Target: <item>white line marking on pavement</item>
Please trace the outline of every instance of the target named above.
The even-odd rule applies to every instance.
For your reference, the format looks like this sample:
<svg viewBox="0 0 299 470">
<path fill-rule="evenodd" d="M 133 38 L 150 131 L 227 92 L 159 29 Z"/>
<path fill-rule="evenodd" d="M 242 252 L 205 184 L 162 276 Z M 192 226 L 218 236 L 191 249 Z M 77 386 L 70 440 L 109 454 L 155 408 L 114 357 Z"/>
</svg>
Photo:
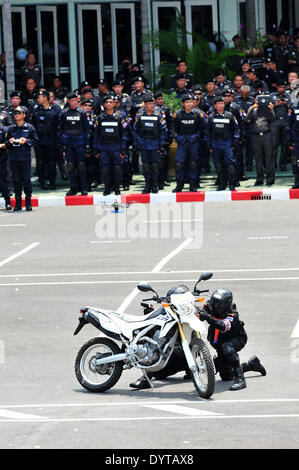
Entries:
<svg viewBox="0 0 299 470">
<path fill-rule="evenodd" d="M 146 416 L 138 417 L 126 417 L 104 418 L 51 418 L 29 419 L 14 420 L 13 422 L 80 422 L 114 422 L 143 421 L 165 421 L 172 420 L 205 419 L 227 419 L 231 420 L 236 419 L 259 419 L 272 418 L 276 419 L 281 418 L 299 418 L 299 414 L 268 414 L 264 415 L 216 415 L 184 416 L 168 416 L 144 417 Z M 12 422 L 12 420 L 0 419 L 0 423 Z"/>
<path fill-rule="evenodd" d="M 29 245 L 29 246 L 16 253 L 2 261 L 0 261 L 0 267 L 1 267 L 19 257 L 26 253 L 34 248 L 39 245 L 39 242 L 36 242 Z"/>
<path fill-rule="evenodd" d="M 291 338 L 299 338 L 299 319 L 298 319 L 294 329 L 292 333 Z"/>
<path fill-rule="evenodd" d="M 169 223 L 186 222 L 192 222 L 203 221 L 203 219 L 172 219 L 166 220 L 168 219 L 161 220 L 157 219 L 159 220 L 146 220 L 142 222 L 145 223 Z"/>
<path fill-rule="evenodd" d="M 199 398 L 195 400 L 179 400 L 163 401 L 141 401 L 135 400 L 124 402 L 120 402 L 114 401 L 110 402 L 82 403 L 55 403 L 33 404 L 1 405 L 1 409 L 25 409 L 43 408 L 76 407 L 100 407 L 133 406 L 167 405 L 168 404 L 172 405 L 176 404 L 183 405 L 187 405 L 200 404 L 200 406 L 206 405 L 211 406 L 216 406 L 220 404 L 245 403 L 243 404 L 264 403 L 286 403 L 299 402 L 299 398 L 277 398 L 237 399 L 227 399 L 219 400 L 209 399 L 205 400 Z"/>
<path fill-rule="evenodd" d="M 161 270 L 169 260 L 175 256 L 181 251 L 188 245 L 193 241 L 193 238 L 188 238 L 190 239 L 187 239 L 175 249 L 161 260 L 157 265 L 153 268 L 152 273 L 157 273 L 161 271 Z"/>
<path fill-rule="evenodd" d="M 166 256 L 155 266 L 151 272 L 152 273 L 158 273 L 167 262 L 173 257 L 181 251 L 189 244 L 193 241 L 193 238 L 191 238 L 186 240 L 175 249 Z M 136 286 L 131 293 L 127 296 L 117 310 L 118 312 L 123 313 L 125 312 L 128 307 L 134 299 L 137 295 L 138 295 L 139 291 Z M 141 281 L 137 281 L 136 284 L 137 284 Z"/>
<path fill-rule="evenodd" d="M 0 409 L 0 417 L 9 418 L 15 420 L 15 419 L 19 420 L 46 419 L 46 418 L 40 416 L 29 414 L 21 413 L 13 411 L 2 409 Z"/>
<path fill-rule="evenodd" d="M 142 405 L 148 408 L 156 409 L 162 411 L 181 414 L 189 416 L 195 416 L 214 415 L 219 415 L 219 413 L 212 412 L 195 408 L 188 407 L 184 406 L 172 405 Z"/>
<path fill-rule="evenodd" d="M 113 272 L 91 272 L 55 273 L 13 274 L 6 274 L 0 275 L 0 278 L 27 277 L 52 277 L 85 276 L 96 276 L 125 275 L 148 274 L 152 274 L 152 271 L 115 271 Z M 215 275 L 215 273 L 248 272 L 278 272 L 299 271 L 299 268 L 258 268 L 256 269 L 243 269 L 211 270 Z M 154 274 L 164 275 L 165 274 L 189 274 L 203 272 L 208 270 L 202 269 L 201 271 L 197 270 L 161 271 Z"/>
<path fill-rule="evenodd" d="M 40 286 L 44 285 L 46 286 L 67 285 L 79 285 L 102 284 L 102 285 L 109 284 L 137 284 L 141 281 L 140 280 L 124 280 L 102 281 L 72 281 L 50 282 L 37 282 L 21 283 L 17 282 L 13 283 L 0 283 L 0 287 L 21 286 Z M 286 277 L 284 278 L 237 278 L 215 279 L 210 279 L 209 282 L 227 282 L 268 281 L 298 281 L 299 277 Z M 162 283 L 185 282 L 194 282 L 198 281 L 198 278 L 190 279 L 184 279 L 180 278 L 178 279 L 157 279 L 147 280 L 148 283 Z M 117 311 L 122 312 L 118 309 Z"/>
<path fill-rule="evenodd" d="M 22 227 L 26 226 L 26 224 L 1 224 L 0 227 Z"/>
</svg>

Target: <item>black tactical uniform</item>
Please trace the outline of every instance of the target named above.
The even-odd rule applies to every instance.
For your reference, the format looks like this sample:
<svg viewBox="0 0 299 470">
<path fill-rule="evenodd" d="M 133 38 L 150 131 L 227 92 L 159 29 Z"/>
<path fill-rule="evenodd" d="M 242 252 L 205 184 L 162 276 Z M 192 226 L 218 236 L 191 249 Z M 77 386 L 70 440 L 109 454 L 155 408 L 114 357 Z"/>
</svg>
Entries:
<svg viewBox="0 0 299 470">
<path fill-rule="evenodd" d="M 60 111 L 60 108 L 54 107 L 48 104 L 48 107 L 44 107 L 40 105 L 36 106 L 33 111 L 31 121 L 36 130 L 39 140 L 36 148 L 37 158 L 39 162 L 39 182 L 42 189 L 47 189 L 46 182 L 46 176 L 48 176 L 50 184 L 50 189 L 56 189 L 55 183 L 56 181 L 56 160 L 57 156 L 58 134 L 57 136 Z M 39 94 L 48 98 L 49 101 L 49 93 L 46 91 L 40 91 Z"/>
<path fill-rule="evenodd" d="M 213 348 L 217 351 L 217 357 L 214 359 L 216 371 L 220 373 L 222 380 L 228 380 L 235 379 L 230 389 L 232 391 L 246 388 L 246 382 L 244 376 L 244 372 L 251 370 L 260 372 L 262 375 L 266 375 L 266 371 L 256 356 L 253 356 L 248 362 L 241 365 L 240 362 L 238 352 L 243 349 L 247 342 L 247 335 L 244 328 L 244 324 L 240 319 L 235 304 L 231 303 L 233 299 L 231 291 L 224 289 L 218 289 L 212 294 L 208 303 L 204 308 L 200 315 L 200 320 L 209 322 L 208 336 L 208 340 Z"/>
<path fill-rule="evenodd" d="M 271 130 L 273 138 L 273 159 L 276 164 L 279 144 L 281 146 L 280 159 L 279 163 L 281 171 L 286 171 L 286 167 L 287 145 L 287 131 L 286 133 L 289 104 L 289 96 L 285 93 L 282 94 L 274 93 L 271 96 L 274 105 L 274 109 L 275 121 L 272 123 Z M 278 102 L 279 104 L 275 104 Z"/>
<path fill-rule="evenodd" d="M 273 160 L 273 146 L 271 130 L 271 126 L 275 119 L 274 113 L 266 106 L 258 106 L 260 107 L 253 109 L 251 107 L 247 115 L 247 122 L 252 124 L 252 141 L 256 163 L 257 179 L 254 185 L 259 185 L 263 184 L 264 178 L 264 165 L 265 165 L 267 180 L 267 184 L 270 185 L 274 183 L 275 179 L 275 163 Z"/>
</svg>

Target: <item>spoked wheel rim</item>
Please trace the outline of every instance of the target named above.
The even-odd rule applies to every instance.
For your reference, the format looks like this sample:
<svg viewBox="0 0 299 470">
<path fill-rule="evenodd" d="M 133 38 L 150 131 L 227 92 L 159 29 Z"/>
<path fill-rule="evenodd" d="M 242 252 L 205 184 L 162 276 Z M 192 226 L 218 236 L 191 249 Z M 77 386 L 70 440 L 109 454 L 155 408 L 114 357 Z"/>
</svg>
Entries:
<svg viewBox="0 0 299 470">
<path fill-rule="evenodd" d="M 101 344 L 94 344 L 89 347 L 83 354 L 80 361 L 80 369 L 83 379 L 90 384 L 95 386 L 103 384 L 111 377 L 115 368 L 115 363 L 101 365 L 97 366 L 95 363 L 96 359 L 100 359 L 102 357 L 106 357 L 113 354 L 113 351 L 107 345 Z"/>
<path fill-rule="evenodd" d="M 199 388 L 204 392 L 208 389 L 208 373 L 206 364 L 202 353 L 197 346 L 194 346 L 192 352 L 197 368 L 197 372 L 200 380 Z"/>
</svg>

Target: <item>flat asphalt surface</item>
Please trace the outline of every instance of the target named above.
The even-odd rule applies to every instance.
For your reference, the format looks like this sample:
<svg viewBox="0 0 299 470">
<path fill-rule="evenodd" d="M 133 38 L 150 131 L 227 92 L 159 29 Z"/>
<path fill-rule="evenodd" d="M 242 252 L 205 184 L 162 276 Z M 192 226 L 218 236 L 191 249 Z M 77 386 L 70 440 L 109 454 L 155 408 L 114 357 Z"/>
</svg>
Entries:
<svg viewBox="0 0 299 470">
<path fill-rule="evenodd" d="M 169 205 L 158 215 L 153 205 L 133 205 L 117 216 L 101 206 L 39 208 L 30 213 L 8 213 L 0 210 L 0 288 L 1 310 L 0 349 L 0 449 L 7 449 L 244 449 L 297 449 L 299 445 L 299 331 L 298 290 L 299 284 L 298 201 L 269 201 L 263 201 L 183 204 Z M 77 381 L 74 371 L 75 358 L 80 346 L 99 332 L 89 324 L 76 336 L 72 336 L 78 321 L 80 307 L 87 305 L 109 309 L 121 309 L 130 314 L 143 315 L 139 302 L 148 295 L 134 292 L 135 285 L 142 280 L 149 281 L 158 292 L 163 294 L 172 286 L 183 283 L 192 288 L 200 273 L 207 270 L 215 272 L 213 278 L 203 284 L 212 291 L 219 287 L 230 288 L 248 334 L 248 343 L 240 354 L 242 363 L 255 353 L 267 369 L 266 377 L 252 371 L 246 374 L 247 388 L 238 392 L 229 392 L 230 382 L 222 382 L 217 374 L 215 394 L 208 400 L 198 398 L 191 381 L 184 381 L 182 373 L 163 381 L 155 381 L 155 390 L 134 391 L 128 385 L 140 375 L 137 369 L 125 371 L 113 389 L 102 394 L 92 394 L 83 389 Z M 113 235 L 121 233 L 122 238 Z"/>
</svg>

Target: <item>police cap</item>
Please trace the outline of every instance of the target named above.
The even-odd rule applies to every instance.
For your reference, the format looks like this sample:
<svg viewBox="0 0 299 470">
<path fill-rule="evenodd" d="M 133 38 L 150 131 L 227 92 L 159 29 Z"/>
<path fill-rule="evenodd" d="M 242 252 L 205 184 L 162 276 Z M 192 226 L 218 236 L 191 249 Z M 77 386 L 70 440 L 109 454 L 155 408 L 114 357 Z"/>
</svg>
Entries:
<svg viewBox="0 0 299 470">
<path fill-rule="evenodd" d="M 154 93 L 154 98 L 156 99 L 160 97 L 163 97 L 163 94 L 161 90 L 159 90 Z"/>
<path fill-rule="evenodd" d="M 108 87 L 109 87 L 109 83 L 106 81 L 108 80 L 106 80 L 102 78 L 103 79 L 99 79 L 98 84 L 99 85 L 104 85 Z"/>
<path fill-rule="evenodd" d="M 81 92 L 81 94 L 85 94 L 85 93 L 89 92 L 93 93 L 93 89 L 90 87 L 86 87 L 88 88 L 84 88 Z"/>
<path fill-rule="evenodd" d="M 132 79 L 132 83 L 139 82 L 144 82 L 144 81 L 143 77 L 139 76 L 137 76 Z"/>
<path fill-rule="evenodd" d="M 77 93 L 74 91 L 70 92 L 66 95 L 66 97 L 68 100 L 73 99 L 78 97 Z"/>
<path fill-rule="evenodd" d="M 50 95 L 48 91 L 46 90 L 41 90 L 38 92 L 38 96 L 39 95 L 47 97 L 48 100 L 50 97 Z"/>
<path fill-rule="evenodd" d="M 175 78 L 176 80 L 177 81 L 181 79 L 185 79 L 185 74 L 181 73 L 183 74 L 176 74 Z"/>
<path fill-rule="evenodd" d="M 14 110 L 13 112 L 16 113 L 21 113 L 26 114 L 26 109 L 22 106 L 17 106 Z"/>
<path fill-rule="evenodd" d="M 152 102 L 154 101 L 154 97 L 152 93 L 149 92 L 145 94 L 143 98 L 143 102 L 146 103 Z"/>
<path fill-rule="evenodd" d="M 86 99 L 82 101 L 81 100 L 81 105 L 85 105 L 88 104 L 92 105 L 94 104 L 94 100 L 92 99 Z"/>
<path fill-rule="evenodd" d="M 218 102 L 223 102 L 224 100 L 222 96 L 221 95 L 217 95 L 214 99 L 214 104 L 216 104 Z"/>
<path fill-rule="evenodd" d="M 277 80 L 276 83 L 277 86 L 286 86 L 287 84 L 287 82 L 282 78 L 281 78 Z"/>
<path fill-rule="evenodd" d="M 184 102 L 189 100 L 193 100 L 193 96 L 189 93 L 188 93 L 186 94 L 185 94 L 182 96 L 181 101 Z"/>
<path fill-rule="evenodd" d="M 117 85 L 124 86 L 124 82 L 121 80 L 117 80 L 117 79 L 112 82 L 112 87 L 115 86 L 119 86 Z"/>
<path fill-rule="evenodd" d="M 21 98 L 22 96 L 22 95 L 21 91 L 14 91 L 10 94 L 10 98 L 17 96 Z"/>
</svg>

